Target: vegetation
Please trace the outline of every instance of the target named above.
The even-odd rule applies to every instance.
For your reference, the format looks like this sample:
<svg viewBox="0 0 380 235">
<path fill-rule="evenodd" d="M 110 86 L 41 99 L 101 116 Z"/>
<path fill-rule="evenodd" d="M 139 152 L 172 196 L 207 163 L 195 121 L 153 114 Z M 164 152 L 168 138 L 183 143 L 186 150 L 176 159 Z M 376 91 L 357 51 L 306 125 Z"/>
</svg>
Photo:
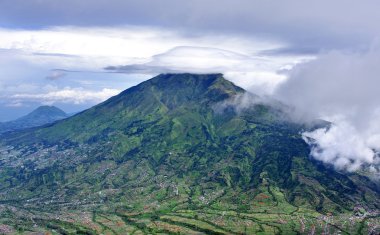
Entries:
<svg viewBox="0 0 380 235">
<path fill-rule="evenodd" d="M 200 75 L 186 74 L 163 74 L 129 89 L 97 106 L 69 118 L 44 127 L 3 135 L 0 153 L 0 234 L 6 230 L 10 233 L 47 232 L 55 234 L 250 234 L 314 234 L 338 232 L 344 234 L 379 232 L 379 187 L 365 176 L 339 172 L 311 159 L 309 155 L 309 147 L 302 139 L 300 133 L 304 126 L 289 122 L 281 108 L 267 105 L 254 95 L 250 95 L 254 101 L 242 106 L 240 100 L 248 93 L 225 79 L 221 74 Z"/>
</svg>

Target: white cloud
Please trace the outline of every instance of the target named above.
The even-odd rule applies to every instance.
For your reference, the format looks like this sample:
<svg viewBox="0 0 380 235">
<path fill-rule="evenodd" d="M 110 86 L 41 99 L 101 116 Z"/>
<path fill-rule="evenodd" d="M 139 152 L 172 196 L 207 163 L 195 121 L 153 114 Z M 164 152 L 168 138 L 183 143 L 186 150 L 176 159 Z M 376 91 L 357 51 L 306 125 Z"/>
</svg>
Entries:
<svg viewBox="0 0 380 235">
<path fill-rule="evenodd" d="M 380 59 L 380 48 L 375 44 L 370 50 L 362 52 L 347 52 L 335 51 L 324 54 L 314 61 L 297 66 L 290 71 L 289 78 L 280 85 L 276 91 L 277 98 L 294 105 L 298 109 L 297 118 L 307 118 L 318 117 L 332 122 L 333 126 L 329 129 L 322 129 L 303 134 L 314 139 L 314 144 L 312 153 L 314 157 L 327 163 L 332 163 L 338 168 L 352 171 L 360 169 L 374 169 L 380 166 L 378 155 L 380 148 L 380 104 L 379 93 L 380 81 L 379 77 L 380 71 L 379 63 Z"/>
<path fill-rule="evenodd" d="M 290 68 L 306 59 L 310 59 L 312 57 L 282 57 L 270 58 L 263 56 L 243 54 L 232 51 L 209 47 L 198 47 L 182 46 L 173 48 L 162 54 L 154 55 L 149 62 L 137 64 L 131 64 L 123 66 L 112 66 L 107 68 L 108 70 L 129 73 L 145 73 L 150 74 L 170 72 L 212 73 L 224 73 L 227 78 L 239 85 L 260 94 L 267 94 L 273 92 L 276 85 L 285 80 L 286 76 L 277 72 L 284 68 Z"/>
<path fill-rule="evenodd" d="M 53 70 L 47 77 L 46 75 L 46 79 L 51 80 L 56 80 L 66 76 L 67 74 L 65 72 L 57 70 Z"/>
<path fill-rule="evenodd" d="M 112 96 L 116 95 L 121 92 L 120 90 L 112 89 L 105 88 L 99 91 L 86 90 L 82 88 L 74 88 L 66 87 L 66 88 L 45 93 L 39 94 L 27 94 L 29 93 L 14 94 L 9 98 L 17 101 L 18 106 L 24 102 L 39 102 L 43 104 L 47 104 L 51 105 L 55 103 L 71 103 L 75 104 L 90 103 L 96 104 L 105 100 Z"/>
<path fill-rule="evenodd" d="M 148 62 L 152 56 L 162 53 L 178 46 L 214 47 L 229 50 L 251 54 L 264 50 L 269 50 L 278 48 L 285 45 L 279 42 L 234 36 L 225 36 L 208 34 L 189 37 L 175 31 L 166 30 L 159 28 L 125 26 L 125 27 L 106 28 L 92 27 L 94 28 L 72 27 L 58 27 L 41 30 L 16 30 L 0 28 L 0 49 L 18 50 L 24 52 L 23 58 L 34 63 L 55 63 L 65 67 L 85 69 L 98 69 L 110 65 Z"/>
<path fill-rule="evenodd" d="M 10 78 L 0 78 L 0 89 L 3 94 L 14 95 L 17 89 L 11 89 L 21 83 L 28 84 L 38 88 L 29 91 L 30 95 L 34 94 L 38 95 L 45 93 L 38 87 L 43 87 L 42 82 L 59 83 L 62 90 L 65 86 L 76 87 L 68 82 L 73 76 L 68 75 L 63 79 L 55 79 L 66 75 L 64 73 L 51 70 L 56 68 L 74 71 L 92 71 L 103 72 L 103 68 L 109 66 L 127 65 L 130 73 L 155 75 L 162 72 L 221 72 L 238 85 L 249 88 L 258 93 L 266 93 L 271 92 L 277 83 L 283 80 L 285 76 L 276 72 L 285 67 L 290 67 L 307 57 L 295 56 L 278 56 L 274 57 L 266 56 L 259 56 L 261 51 L 273 50 L 286 46 L 284 43 L 241 36 L 215 34 L 187 35 L 167 29 L 147 27 L 123 26 L 125 27 L 89 27 L 57 27 L 38 30 L 24 30 L 0 28 L 0 72 Z M 77 82 L 92 80 L 85 73 Z M 97 89 L 87 82 L 86 89 L 91 90 Z M 106 86 L 128 88 L 123 86 L 124 82 L 118 85 Z"/>
<path fill-rule="evenodd" d="M 380 162 L 380 158 L 378 154 L 380 142 L 372 143 L 370 142 L 376 138 L 379 140 L 379 135 L 366 135 L 362 133 L 362 130 L 358 130 L 349 122 L 341 118 L 340 120 L 335 120 L 335 123 L 329 128 L 323 128 L 310 132 L 303 133 L 304 138 L 312 147 L 311 155 L 317 159 L 326 163 L 334 165 L 337 169 L 343 170 L 354 171 L 364 169 L 371 169 L 379 171 Z"/>
</svg>

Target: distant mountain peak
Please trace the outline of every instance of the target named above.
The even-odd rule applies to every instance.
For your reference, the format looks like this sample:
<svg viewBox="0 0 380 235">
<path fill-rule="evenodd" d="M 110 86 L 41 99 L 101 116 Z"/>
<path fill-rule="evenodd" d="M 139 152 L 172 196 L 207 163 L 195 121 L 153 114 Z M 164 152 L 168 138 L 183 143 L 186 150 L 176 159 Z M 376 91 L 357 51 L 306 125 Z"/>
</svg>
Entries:
<svg viewBox="0 0 380 235">
<path fill-rule="evenodd" d="M 42 105 L 44 106 L 40 106 L 27 115 L 23 117 L 19 118 L 22 119 L 39 116 L 50 116 L 67 117 L 68 115 L 62 110 L 54 106 Z"/>
<path fill-rule="evenodd" d="M 42 105 L 38 107 L 34 110 L 36 111 L 49 110 L 57 110 L 63 112 L 65 112 L 55 106 L 49 105 Z"/>
<path fill-rule="evenodd" d="M 0 124 L 0 133 L 28 128 L 45 125 L 53 122 L 59 120 L 69 117 L 70 116 L 60 109 L 54 106 L 43 105 L 37 108 L 30 113 L 13 121 L 5 122 Z"/>
</svg>

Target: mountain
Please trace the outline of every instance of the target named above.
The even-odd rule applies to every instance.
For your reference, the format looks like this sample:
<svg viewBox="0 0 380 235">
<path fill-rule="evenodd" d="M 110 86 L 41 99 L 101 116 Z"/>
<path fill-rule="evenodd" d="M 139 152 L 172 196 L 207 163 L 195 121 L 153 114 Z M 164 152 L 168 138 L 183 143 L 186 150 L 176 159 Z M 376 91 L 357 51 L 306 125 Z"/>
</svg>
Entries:
<svg viewBox="0 0 380 235">
<path fill-rule="evenodd" d="M 323 232 L 350 234 L 377 232 L 379 222 L 380 190 L 376 184 L 366 177 L 355 173 L 339 172 L 309 157 L 310 148 L 302 138 L 301 133 L 306 127 L 302 124 L 293 123 L 288 115 L 287 107 L 279 102 L 267 102 L 224 79 L 223 74 L 162 74 L 126 90 L 102 103 L 66 119 L 38 128 L 9 133 L 2 137 L 0 151 L 0 224 L 13 231 L 53 232 L 64 234 L 235 234 L 319 234 Z"/>
<path fill-rule="evenodd" d="M 12 121 L 0 123 L 0 134 L 9 131 L 13 131 L 28 128 L 40 126 L 54 122 L 58 120 L 66 118 L 69 116 L 65 112 L 58 108 L 54 106 L 41 106 L 36 109 L 27 115 Z"/>
</svg>

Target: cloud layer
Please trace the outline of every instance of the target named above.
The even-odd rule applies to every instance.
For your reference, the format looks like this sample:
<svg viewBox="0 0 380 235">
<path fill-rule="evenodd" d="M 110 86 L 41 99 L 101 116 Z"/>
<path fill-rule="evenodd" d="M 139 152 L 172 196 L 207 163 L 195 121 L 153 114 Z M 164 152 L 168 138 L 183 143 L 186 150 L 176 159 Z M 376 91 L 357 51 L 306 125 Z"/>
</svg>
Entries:
<svg viewBox="0 0 380 235">
<path fill-rule="evenodd" d="M 349 122 L 343 119 L 344 120 L 335 120 L 335 123 L 329 128 L 316 129 L 315 131 L 303 133 L 305 141 L 312 146 L 311 155 L 321 161 L 334 165 L 337 169 L 342 170 L 354 171 L 361 170 L 368 170 L 373 173 L 377 173 L 380 172 L 380 165 L 379 146 L 380 136 L 378 132 L 368 136 L 362 133 L 362 130 L 358 130 Z"/>
<path fill-rule="evenodd" d="M 380 85 L 379 73 L 380 49 L 375 43 L 367 52 L 350 52 L 334 51 L 322 55 L 316 60 L 296 66 L 289 74 L 289 79 L 278 87 L 276 93 L 278 98 L 295 106 L 298 110 L 297 119 L 308 119 L 314 117 L 318 117 L 333 122 L 331 129 L 322 129 L 312 132 L 304 133 L 304 137 L 309 137 L 315 140 L 308 142 L 313 144 L 312 153 L 314 157 L 327 163 L 333 163 L 338 169 L 357 170 L 364 168 L 374 170 L 380 163 L 378 153 L 380 149 L 380 101 L 378 93 Z"/>
<path fill-rule="evenodd" d="M 41 94 L 23 94 L 23 93 L 12 95 L 10 98 L 18 103 L 22 103 L 16 101 L 21 100 L 28 100 L 29 102 L 36 101 L 40 102 L 44 104 L 49 105 L 59 102 L 66 103 L 80 104 L 88 102 L 99 103 L 107 99 L 112 96 L 117 95 L 122 90 L 110 89 L 105 88 L 99 91 L 92 91 L 86 90 L 79 88 L 74 88 L 66 87 L 66 88 Z"/>
<path fill-rule="evenodd" d="M 149 62 L 137 64 L 133 64 L 121 66 L 109 66 L 104 69 L 111 71 L 126 73 L 159 74 L 157 73 L 179 73 L 183 72 L 198 73 L 224 73 L 227 78 L 232 81 L 243 87 L 251 90 L 259 94 L 265 94 L 272 93 L 277 84 L 285 80 L 286 76 L 278 72 L 285 68 L 290 68 L 299 63 L 306 60 L 311 59 L 311 57 L 298 57 L 294 56 L 290 57 L 276 57 L 272 58 L 256 55 L 247 55 L 228 50 L 209 47 L 202 47 L 180 46 L 169 50 L 166 52 L 152 56 Z"/>
<path fill-rule="evenodd" d="M 166 0 L 156 1 L 142 0 L 138 1 L 128 0 L 99 0 L 95 1 L 87 0 L 68 0 L 64 1 L 52 0 L 2 0 L 0 4 L 0 22 L 3 27 L 40 28 L 45 28 L 53 26 L 65 26 L 69 25 L 89 27 L 111 27 L 127 25 L 148 26 L 174 29 L 188 35 L 201 34 L 212 32 L 251 35 L 274 38 L 288 42 L 296 51 L 300 48 L 307 48 L 317 50 L 323 49 L 346 48 L 367 43 L 379 34 L 378 23 L 380 19 L 378 12 L 378 2 L 373 0 L 352 1 L 338 0 L 334 1 L 322 0 L 310 2 L 299 0 L 278 1 L 274 0 L 261 1 L 257 0 L 238 0 L 234 1 L 224 0 L 194 0 L 188 1 Z"/>
</svg>

